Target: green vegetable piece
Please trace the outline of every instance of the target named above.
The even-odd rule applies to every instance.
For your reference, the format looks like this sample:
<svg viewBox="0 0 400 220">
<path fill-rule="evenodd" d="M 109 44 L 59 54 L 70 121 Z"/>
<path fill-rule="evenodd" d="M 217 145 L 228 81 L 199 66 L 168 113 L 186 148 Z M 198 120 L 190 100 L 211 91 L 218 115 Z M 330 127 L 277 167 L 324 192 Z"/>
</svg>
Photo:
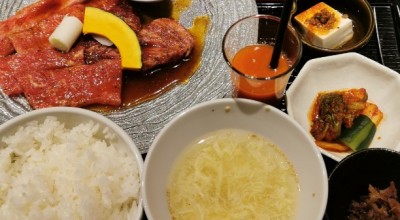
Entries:
<svg viewBox="0 0 400 220">
<path fill-rule="evenodd" d="M 368 147 L 372 141 L 374 136 L 377 129 L 376 130 L 376 125 L 374 124 L 371 129 L 366 139 L 361 143 L 360 144 L 358 148 L 358 150 L 366 148 L 368 148 Z"/>
<path fill-rule="evenodd" d="M 370 118 L 364 115 L 361 115 L 355 119 L 351 128 L 346 128 L 342 130 L 341 135 L 338 140 L 343 144 L 350 148 L 354 151 L 360 150 L 368 147 L 371 142 L 376 131 L 376 125 L 372 122 Z"/>
</svg>

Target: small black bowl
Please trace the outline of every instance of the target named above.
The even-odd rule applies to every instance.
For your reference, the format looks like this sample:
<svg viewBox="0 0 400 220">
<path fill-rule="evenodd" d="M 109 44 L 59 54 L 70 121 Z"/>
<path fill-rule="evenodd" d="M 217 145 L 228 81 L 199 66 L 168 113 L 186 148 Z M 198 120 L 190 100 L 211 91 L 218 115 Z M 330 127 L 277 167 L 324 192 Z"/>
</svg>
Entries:
<svg viewBox="0 0 400 220">
<path fill-rule="evenodd" d="M 338 11 L 343 14 L 347 14 L 353 22 L 353 29 L 354 33 L 353 38 L 342 46 L 338 48 L 332 49 L 324 48 L 314 45 L 306 39 L 303 35 L 300 27 L 295 20 L 294 17 L 298 14 L 308 9 L 321 1 L 319 0 L 297 0 L 295 11 L 292 16 L 291 22 L 293 27 L 297 30 L 302 39 L 303 44 L 305 45 L 305 49 L 307 49 L 315 53 L 323 55 L 328 55 L 349 52 L 358 50 L 368 43 L 372 36 L 374 32 L 375 24 L 375 19 L 372 8 L 368 1 L 369 0 L 324 0 L 324 2 Z"/>
<path fill-rule="evenodd" d="M 348 215 L 348 211 L 352 200 L 359 201 L 361 196 L 368 195 L 368 187 L 370 184 L 376 188 L 383 189 L 389 187 L 391 181 L 394 181 L 395 185 L 398 190 L 398 195 L 400 192 L 400 173 L 398 170 L 400 167 L 400 153 L 391 149 L 381 148 L 370 148 L 352 153 L 340 161 L 334 169 L 329 177 L 329 193 L 327 207 L 325 216 L 327 220 L 345 220 Z"/>
</svg>

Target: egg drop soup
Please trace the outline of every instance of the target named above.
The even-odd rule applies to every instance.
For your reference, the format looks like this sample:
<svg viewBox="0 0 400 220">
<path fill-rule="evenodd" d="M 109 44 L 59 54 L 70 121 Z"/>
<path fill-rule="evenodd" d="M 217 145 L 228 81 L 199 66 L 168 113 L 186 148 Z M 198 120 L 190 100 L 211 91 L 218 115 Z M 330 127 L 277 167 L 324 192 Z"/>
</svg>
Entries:
<svg viewBox="0 0 400 220">
<path fill-rule="evenodd" d="M 242 130 L 230 129 L 224 129 L 210 133 L 195 140 L 179 158 L 174 165 L 170 177 L 167 188 L 168 206 L 173 219 L 209 219 L 294 219 L 298 202 L 299 190 L 298 177 L 293 166 L 280 148 L 264 137 L 255 133 Z"/>
</svg>

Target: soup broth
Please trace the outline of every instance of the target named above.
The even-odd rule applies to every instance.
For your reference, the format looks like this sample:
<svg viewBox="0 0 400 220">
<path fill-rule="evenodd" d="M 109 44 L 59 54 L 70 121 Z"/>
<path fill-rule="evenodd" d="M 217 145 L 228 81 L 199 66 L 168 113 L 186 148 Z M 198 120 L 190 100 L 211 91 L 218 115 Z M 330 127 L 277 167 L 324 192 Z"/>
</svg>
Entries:
<svg viewBox="0 0 400 220">
<path fill-rule="evenodd" d="M 286 219 L 293 219 L 296 211 L 299 189 L 298 178 L 293 166 L 281 149 L 270 141 L 260 135 L 248 131 L 233 129 L 223 129 L 208 134 L 194 141 L 180 157 L 173 168 L 167 188 L 168 206 L 173 219 Z"/>
</svg>

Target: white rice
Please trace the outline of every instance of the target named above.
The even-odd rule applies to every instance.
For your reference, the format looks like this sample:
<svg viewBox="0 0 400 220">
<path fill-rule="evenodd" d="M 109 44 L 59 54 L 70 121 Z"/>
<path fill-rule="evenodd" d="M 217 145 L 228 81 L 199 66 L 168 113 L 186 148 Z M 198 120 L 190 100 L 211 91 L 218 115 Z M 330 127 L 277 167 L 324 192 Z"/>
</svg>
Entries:
<svg viewBox="0 0 400 220">
<path fill-rule="evenodd" d="M 110 140 L 115 136 L 106 129 L 100 130 L 99 125 L 93 122 L 81 124 L 71 129 L 67 128 L 54 117 L 47 117 L 43 123 L 33 121 L 22 127 L 13 135 L 1 138 L 6 147 L 0 147 L 0 219 L 8 220 L 19 219 L 38 219 L 42 220 L 69 219 L 97 220 L 106 219 L 130 219 L 136 216 L 140 187 L 138 165 L 133 155 L 112 145 Z"/>
</svg>

